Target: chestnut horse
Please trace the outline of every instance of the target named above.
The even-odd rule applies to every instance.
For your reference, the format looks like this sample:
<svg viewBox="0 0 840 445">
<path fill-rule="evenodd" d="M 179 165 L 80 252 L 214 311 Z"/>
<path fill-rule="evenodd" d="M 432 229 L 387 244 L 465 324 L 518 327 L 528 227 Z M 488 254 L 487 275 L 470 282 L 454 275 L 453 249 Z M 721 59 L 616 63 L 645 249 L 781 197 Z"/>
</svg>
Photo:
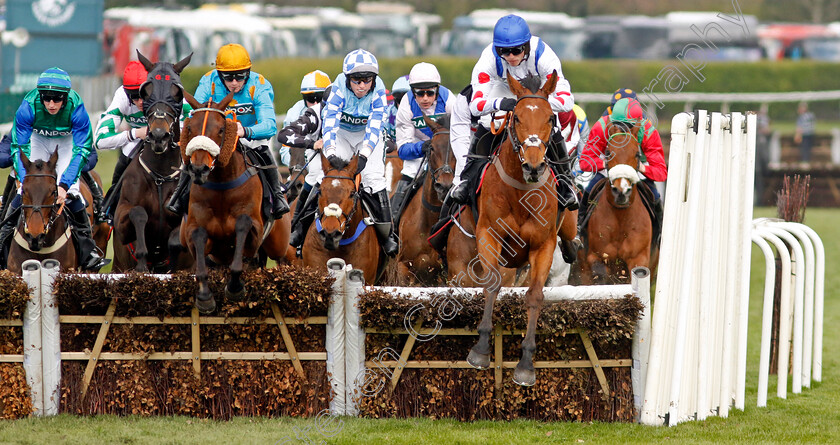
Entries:
<svg viewBox="0 0 840 445">
<path fill-rule="evenodd" d="M 263 219 L 262 202 L 262 185 L 254 166 L 249 163 L 238 140 L 236 120 L 226 118 L 230 112 L 224 111 L 234 96 L 232 91 L 218 104 L 209 101 L 204 105 L 198 103 L 190 94 L 185 92 L 185 98 L 193 108 L 191 116 L 185 120 L 180 142 L 186 166 L 185 170 L 193 179 L 186 221 L 181 224 L 180 240 L 189 250 L 195 260 L 199 288 L 196 297 L 196 306 L 202 313 L 211 313 L 215 308 L 215 300 L 210 290 L 206 257 L 221 265 L 230 265 L 231 277 L 225 289 L 226 297 L 234 299 L 239 298 L 246 292 L 241 279 L 244 259 L 254 259 L 261 248 L 268 257 L 277 261 L 284 257 L 289 246 L 290 219 L 288 214 L 277 221 Z"/>
<path fill-rule="evenodd" d="M 609 176 L 601 192 L 591 198 L 593 209 L 588 223 L 580 265 L 580 279 L 583 284 L 605 284 L 626 283 L 630 281 L 629 271 L 638 266 L 649 267 L 651 258 L 652 221 L 638 190 L 640 180 L 638 173 L 641 152 L 638 139 L 639 125 L 632 126 L 621 123 L 610 123 L 607 128 L 606 166 Z"/>
<path fill-rule="evenodd" d="M 424 116 L 425 123 L 433 133 L 431 140 L 432 147 L 426 158 L 427 171 L 420 193 L 416 193 L 407 205 L 400 219 L 399 228 L 402 244 L 397 260 L 399 276 L 408 280 L 408 285 L 422 284 L 427 286 L 440 284 L 443 272 L 443 263 L 438 253 L 426 240 L 429 236 L 431 227 L 438 221 L 444 198 L 451 187 L 454 177 L 455 159 L 450 145 L 449 114 L 436 122 Z"/>
<path fill-rule="evenodd" d="M 381 251 L 375 232 L 376 228 L 365 217 L 359 183 L 360 176 L 354 174 L 358 163 L 358 157 L 354 156 L 350 163 L 340 168 L 334 168 L 321 152 L 321 163 L 324 174 L 318 198 L 318 208 L 314 222 L 308 230 L 302 251 L 304 265 L 318 269 L 325 269 L 327 261 L 332 258 L 340 258 L 355 268 L 363 270 L 366 283 L 375 283 L 383 267 L 386 257 Z"/>
<path fill-rule="evenodd" d="M 522 343 L 522 354 L 513 375 L 514 383 L 525 386 L 532 386 L 537 382 L 532 358 L 536 349 L 536 327 L 544 299 L 543 288 L 552 264 L 554 251 L 557 246 L 556 236 L 561 215 L 556 197 L 556 184 L 547 163 L 546 153 L 556 118 L 547 98 L 554 90 L 558 77 L 556 72 L 550 74 L 543 87 L 539 88 L 541 77 L 529 76 L 522 81 L 527 87 L 508 74 L 508 83 L 511 90 L 518 98 L 514 110 L 507 120 L 507 138 L 502 144 L 487 171 L 478 201 L 479 214 L 476 229 L 478 257 L 483 268 L 493 280 L 483 283 L 485 303 L 482 319 L 478 327 L 479 339 L 469 353 L 467 361 L 476 368 L 485 369 L 490 367 L 490 339 L 494 304 L 501 286 L 500 265 L 511 267 L 530 265 L 529 285 L 525 295 L 527 307 L 527 331 Z"/>
<path fill-rule="evenodd" d="M 126 169 L 121 181 L 131 186 L 121 187 L 120 197 L 114 212 L 114 227 L 115 233 L 113 270 L 121 272 L 133 269 L 139 272 L 151 271 L 162 273 L 191 268 L 193 260 L 180 243 L 181 217 L 165 208 L 165 203 L 174 191 L 180 174 L 182 161 L 179 146 L 181 108 L 174 105 L 182 103 L 184 95 L 179 75 L 189 62 L 190 56 L 175 64 L 160 62 L 153 64 L 138 52 L 139 59 L 150 74 L 170 81 L 145 82 L 139 92 L 146 105 L 145 114 L 148 124 L 148 135 L 138 148 L 140 152 Z M 168 90 L 162 92 L 155 89 Z"/>
<path fill-rule="evenodd" d="M 21 188 L 22 213 L 12 241 L 7 262 L 9 270 L 18 275 L 22 274 L 22 263 L 29 259 L 43 260 L 48 259 L 58 260 L 63 270 L 78 268 L 78 259 L 71 232 L 71 226 L 64 213 L 64 206 L 56 203 L 58 192 L 56 166 L 58 159 L 58 151 L 53 152 L 48 161 L 38 160 L 31 162 L 22 150 L 19 157 L 26 172 Z"/>
</svg>

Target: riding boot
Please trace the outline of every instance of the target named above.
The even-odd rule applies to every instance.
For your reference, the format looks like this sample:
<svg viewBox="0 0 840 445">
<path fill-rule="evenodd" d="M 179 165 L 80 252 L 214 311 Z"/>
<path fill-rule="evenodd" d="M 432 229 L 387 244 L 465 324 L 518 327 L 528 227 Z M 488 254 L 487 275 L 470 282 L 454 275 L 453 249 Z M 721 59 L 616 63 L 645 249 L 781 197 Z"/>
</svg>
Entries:
<svg viewBox="0 0 840 445">
<path fill-rule="evenodd" d="M 577 210 L 579 206 L 574 178 L 571 172 L 571 162 L 566 151 L 564 138 L 560 131 L 555 131 L 551 137 L 551 142 L 546 154 L 550 159 L 549 165 L 551 165 L 556 177 L 557 183 L 558 201 L 561 206 L 570 210 Z"/>
<path fill-rule="evenodd" d="M 314 214 L 317 206 L 319 191 L 319 185 L 317 185 L 310 190 L 304 188 L 299 196 L 292 222 L 292 230 L 289 243 L 299 251 L 305 241 L 305 237 L 314 218 Z"/>
<path fill-rule="evenodd" d="M 120 152 L 119 156 L 112 178 L 111 186 L 105 196 L 104 200 L 101 204 L 101 212 L 103 216 L 112 222 L 116 206 L 119 200 L 120 195 L 121 185 L 119 182 L 124 172 L 133 159 Z M 97 200 L 94 194 L 94 202 Z M 94 213 L 96 216 L 96 209 Z"/>
<path fill-rule="evenodd" d="M 394 194 L 391 198 L 392 221 L 394 221 L 394 225 L 398 227 L 400 217 L 403 204 L 413 179 L 403 174 L 396 187 Z"/>
<path fill-rule="evenodd" d="M 99 224 L 108 221 L 104 214 L 104 209 L 102 208 L 103 200 L 103 192 L 100 186 L 91 175 L 89 171 L 84 171 L 81 173 L 81 177 L 87 184 L 92 196 L 92 204 L 95 224 Z"/>
<path fill-rule="evenodd" d="M 390 202 L 388 198 L 387 191 L 384 189 L 376 193 L 376 196 L 369 195 L 371 199 L 367 200 L 373 205 L 371 205 L 374 216 L 376 233 L 381 247 L 387 256 L 394 257 L 399 251 L 399 240 L 394 230 L 391 215 Z"/>
<path fill-rule="evenodd" d="M 169 200 L 166 205 L 166 208 L 170 211 L 178 215 L 183 215 L 188 207 L 190 186 L 192 177 L 187 172 L 183 167 L 179 176 L 179 181 Z"/>
<path fill-rule="evenodd" d="M 80 206 L 80 209 L 76 211 L 69 210 L 69 205 L 66 208 L 72 227 L 72 232 L 78 247 L 80 260 L 79 262 L 81 270 L 88 271 L 97 271 L 112 261 L 104 257 L 92 238 L 92 232 L 90 222 L 83 206 Z"/>
<path fill-rule="evenodd" d="M 429 233 L 430 235 L 427 240 L 432 247 L 438 252 L 441 258 L 445 258 L 445 249 L 449 230 L 451 229 L 451 225 L 445 225 L 450 221 L 452 208 L 454 201 L 450 195 L 445 198 L 442 205 L 439 219 L 431 228 Z"/>
<path fill-rule="evenodd" d="M 8 217 L 3 220 L 0 226 L 0 270 L 4 270 L 7 269 L 7 262 L 11 244 L 12 237 L 20 217 L 20 207 L 21 201 L 17 194 L 11 203 L 9 211 Z"/>
<path fill-rule="evenodd" d="M 579 205 L 578 218 L 578 229 L 579 231 L 583 229 L 582 225 L 588 211 L 589 205 L 589 193 L 586 191 L 584 191 Z"/>
<path fill-rule="evenodd" d="M 254 149 L 257 153 L 264 167 L 270 167 L 262 169 L 272 197 L 272 207 L 271 214 L 275 219 L 279 219 L 285 214 L 289 212 L 290 208 L 283 193 L 283 189 L 280 183 L 279 173 L 273 157 L 268 146 L 263 145 Z"/>
<path fill-rule="evenodd" d="M 660 241 L 661 235 L 664 212 L 663 204 L 661 198 L 652 203 L 653 210 L 652 233 L 652 245 L 658 245 Z"/>
</svg>

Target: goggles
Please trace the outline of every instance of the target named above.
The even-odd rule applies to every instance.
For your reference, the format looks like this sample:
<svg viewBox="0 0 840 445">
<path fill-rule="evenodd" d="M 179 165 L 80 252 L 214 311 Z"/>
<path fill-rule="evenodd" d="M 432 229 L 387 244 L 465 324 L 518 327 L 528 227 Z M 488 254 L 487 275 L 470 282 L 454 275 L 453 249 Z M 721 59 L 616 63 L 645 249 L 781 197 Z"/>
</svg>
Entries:
<svg viewBox="0 0 840 445">
<path fill-rule="evenodd" d="M 512 55 L 517 56 L 523 53 L 525 49 L 525 45 L 519 45 L 521 46 L 511 47 L 497 48 L 497 53 L 501 56 Z"/>
<path fill-rule="evenodd" d="M 249 76 L 250 72 L 248 71 L 241 72 L 220 72 L 219 75 L 223 81 L 230 82 L 234 81 L 238 81 L 242 82 L 246 80 Z"/>
</svg>

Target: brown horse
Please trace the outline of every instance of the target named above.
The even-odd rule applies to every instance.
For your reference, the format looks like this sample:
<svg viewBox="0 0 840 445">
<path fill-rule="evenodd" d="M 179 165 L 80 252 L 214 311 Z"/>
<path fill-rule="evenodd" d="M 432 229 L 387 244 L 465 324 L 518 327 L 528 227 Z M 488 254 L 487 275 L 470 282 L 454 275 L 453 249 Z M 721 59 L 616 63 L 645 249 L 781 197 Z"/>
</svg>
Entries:
<svg viewBox="0 0 840 445">
<path fill-rule="evenodd" d="M 490 368 L 490 339 L 494 304 L 501 286 L 499 266 L 519 267 L 527 263 L 530 267 L 530 281 L 526 295 L 528 321 L 526 334 L 522 344 L 522 355 L 513 374 L 513 382 L 525 386 L 534 385 L 537 379 L 532 360 L 536 347 L 535 337 L 537 323 L 544 299 L 543 290 L 552 262 L 561 215 L 556 198 L 556 185 L 546 161 L 546 153 L 555 121 L 555 117 L 547 98 L 554 90 L 558 78 L 556 72 L 551 74 L 543 87 L 539 89 L 540 77 L 534 76 L 523 80 L 527 88 L 508 73 L 509 88 L 519 98 L 506 126 L 507 136 L 488 169 L 478 201 L 479 215 L 476 227 L 478 254 L 481 264 L 492 280 L 483 284 L 485 300 L 484 312 L 478 328 L 479 340 L 471 350 L 467 359 L 472 366 L 481 369 Z"/>
<path fill-rule="evenodd" d="M 426 159 L 428 167 L 421 191 L 413 196 L 400 218 L 399 228 L 402 244 L 397 260 L 399 276 L 407 280 L 409 285 L 421 284 L 426 285 L 437 285 L 442 281 L 443 263 L 438 253 L 426 240 L 433 225 L 438 221 L 444 198 L 451 187 L 454 177 L 455 159 L 450 145 L 449 119 L 448 115 L 441 118 L 437 123 L 424 116 L 425 124 L 434 132 L 431 139 L 432 147 Z"/>
<path fill-rule="evenodd" d="M 191 268 L 193 260 L 180 243 L 181 217 L 165 208 L 165 204 L 175 189 L 182 161 L 179 146 L 181 109 L 173 105 L 182 103 L 184 95 L 179 76 L 190 60 L 190 56 L 173 65 L 165 62 L 154 64 L 138 53 L 141 62 L 153 77 L 159 74 L 171 82 L 146 82 L 140 90 L 142 100 L 151 102 L 156 95 L 155 89 L 163 88 L 169 90 L 164 93 L 169 100 L 157 100 L 144 110 L 148 123 L 148 137 L 141 143 L 140 152 L 126 169 L 121 180 L 128 187 L 121 187 L 120 197 L 114 212 L 114 224 L 115 234 L 113 270 L 122 272 L 133 269 L 140 272 L 152 271 L 162 273 Z"/>
<path fill-rule="evenodd" d="M 72 239 L 70 222 L 66 220 L 64 206 L 56 203 L 58 195 L 56 166 L 58 159 L 58 151 L 54 152 L 48 161 L 39 160 L 31 161 L 21 150 L 20 159 L 26 173 L 21 187 L 22 213 L 12 241 L 7 262 L 9 270 L 18 275 L 22 274 L 22 263 L 29 259 L 43 260 L 48 259 L 59 260 L 62 270 L 78 268 L 78 256 Z"/>
<path fill-rule="evenodd" d="M 388 186 L 389 197 L 392 197 L 396 190 L 397 185 L 402 175 L 401 172 L 403 168 L 403 161 L 399 156 L 396 149 L 386 154 L 385 165 L 385 170 L 386 182 Z"/>
<path fill-rule="evenodd" d="M 640 151 L 638 136 L 639 125 L 632 126 L 621 123 L 610 123 L 607 129 L 606 165 L 609 177 L 601 192 L 591 198 L 594 203 L 586 233 L 580 268 L 580 279 L 583 284 L 597 283 L 602 284 L 625 283 L 630 281 L 629 271 L 638 266 L 650 266 L 651 258 L 652 221 L 638 191 L 640 181 L 638 174 Z"/>
<path fill-rule="evenodd" d="M 248 163 L 238 141 L 236 121 L 227 118 L 226 108 L 234 96 L 231 91 L 219 104 L 208 101 L 206 105 L 199 104 L 190 94 L 184 93 L 188 102 L 194 109 L 190 118 L 186 119 L 180 141 L 188 172 L 193 180 L 186 222 L 181 225 L 180 240 L 189 250 L 195 260 L 199 288 L 196 297 L 196 306 L 203 314 L 215 310 L 215 301 L 209 287 L 206 257 L 212 259 L 216 264 L 230 265 L 231 277 L 225 289 L 226 297 L 236 299 L 246 292 L 241 279 L 244 258 L 255 258 L 261 248 L 268 257 L 277 261 L 284 257 L 289 246 L 290 218 L 286 215 L 278 221 L 264 220 L 262 209 L 262 185 L 254 167 Z"/>
<path fill-rule="evenodd" d="M 360 176 L 355 175 L 358 159 L 355 155 L 349 164 L 340 168 L 334 168 L 324 156 L 320 154 L 324 176 L 321 184 L 315 223 L 310 226 L 302 250 L 304 266 L 320 269 L 324 269 L 328 260 L 332 258 L 341 258 L 348 264 L 352 264 L 354 268 L 363 270 L 366 283 L 375 283 L 382 268 L 385 257 L 380 248 L 375 232 L 376 228 L 368 225 L 362 209 L 362 200 L 358 182 Z"/>
</svg>

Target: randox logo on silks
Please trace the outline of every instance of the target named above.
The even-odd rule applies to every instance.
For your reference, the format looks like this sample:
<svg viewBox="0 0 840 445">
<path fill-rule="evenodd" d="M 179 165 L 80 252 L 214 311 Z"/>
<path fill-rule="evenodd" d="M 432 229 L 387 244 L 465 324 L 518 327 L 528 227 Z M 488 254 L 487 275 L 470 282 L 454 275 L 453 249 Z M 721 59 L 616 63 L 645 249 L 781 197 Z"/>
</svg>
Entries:
<svg viewBox="0 0 840 445">
<path fill-rule="evenodd" d="M 33 132 L 39 135 L 46 137 L 62 137 L 69 136 L 73 133 L 69 130 L 64 131 L 58 130 L 51 130 L 45 129 L 33 128 Z"/>
<path fill-rule="evenodd" d="M 68 0 L 37 0 L 32 3 L 32 12 L 37 21 L 50 27 L 56 27 L 65 24 L 71 19 L 74 14 L 76 6 L 75 2 Z"/>
<path fill-rule="evenodd" d="M 255 106 L 251 103 L 238 103 L 240 104 L 229 105 L 226 109 L 234 112 L 238 115 L 255 114 Z"/>
<path fill-rule="evenodd" d="M 125 116 L 125 120 L 130 124 L 136 124 L 131 126 L 146 126 L 148 123 L 146 118 L 145 115 L 140 114 L 139 116 L 135 115 L 131 115 Z"/>
<path fill-rule="evenodd" d="M 344 113 L 341 113 L 340 119 L 339 117 L 340 122 L 346 123 L 352 125 L 367 125 L 368 119 L 369 121 L 369 116 L 355 116 Z"/>
<path fill-rule="evenodd" d="M 422 116 L 417 117 L 411 119 L 416 129 L 421 129 L 428 128 Z M 427 115 L 426 117 L 430 118 L 432 121 L 437 122 L 444 114 L 435 114 L 433 115 Z"/>
</svg>

